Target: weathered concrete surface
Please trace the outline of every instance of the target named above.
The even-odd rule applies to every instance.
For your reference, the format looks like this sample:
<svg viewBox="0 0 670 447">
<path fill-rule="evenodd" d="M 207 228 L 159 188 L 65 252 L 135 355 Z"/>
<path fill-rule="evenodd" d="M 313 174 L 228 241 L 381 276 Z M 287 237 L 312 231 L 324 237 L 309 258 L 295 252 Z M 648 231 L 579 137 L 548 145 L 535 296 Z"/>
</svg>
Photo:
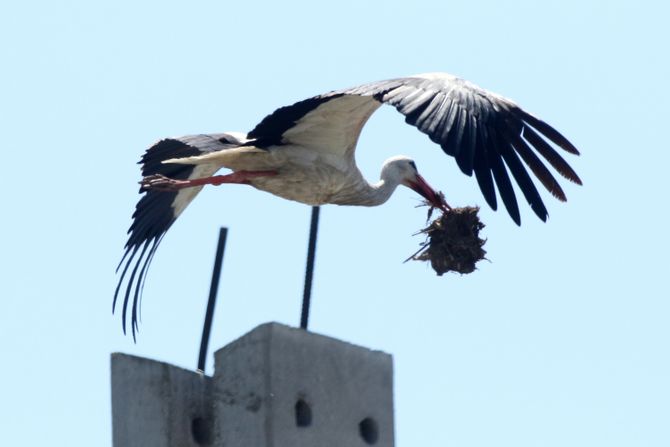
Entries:
<svg viewBox="0 0 670 447">
<path fill-rule="evenodd" d="M 298 447 L 347 447 L 372 445 L 390 447 L 394 445 L 393 417 L 393 380 L 392 357 L 387 354 L 352 345 L 335 339 L 274 323 L 262 325 L 217 352 L 215 358 L 214 390 L 215 394 L 215 438 L 217 445 L 255 447 L 285 446 Z M 303 418 L 306 412 L 311 413 L 311 424 L 299 426 L 296 413 L 296 404 Z"/>
<path fill-rule="evenodd" d="M 212 438 L 211 378 L 164 363 L 143 358 L 117 353 L 112 355 L 112 397 L 113 447 L 196 447 L 207 444 Z"/>
<path fill-rule="evenodd" d="M 274 323 L 262 325 L 215 353 L 215 373 L 212 378 L 163 363 L 123 354 L 112 354 L 113 447 L 193 446 L 232 447 L 364 447 L 370 445 L 389 447 L 394 446 L 393 415 L 393 382 L 392 359 L 390 355 L 345 343 L 335 339 Z"/>
</svg>

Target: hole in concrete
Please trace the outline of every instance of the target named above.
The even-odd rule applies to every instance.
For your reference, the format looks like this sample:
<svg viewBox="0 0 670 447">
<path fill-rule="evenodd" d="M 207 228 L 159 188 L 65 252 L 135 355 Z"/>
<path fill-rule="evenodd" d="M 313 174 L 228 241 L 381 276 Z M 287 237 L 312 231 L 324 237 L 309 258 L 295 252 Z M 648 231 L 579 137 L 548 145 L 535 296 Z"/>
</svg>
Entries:
<svg viewBox="0 0 670 447">
<path fill-rule="evenodd" d="M 379 431 L 377 422 L 372 418 L 368 417 L 359 422 L 359 431 L 360 435 L 366 443 L 371 445 L 377 443 L 379 436 Z"/>
<path fill-rule="evenodd" d="M 299 427 L 307 427 L 311 425 L 312 421 L 312 412 L 311 408 L 307 402 L 302 399 L 298 399 L 295 405 L 295 409 L 296 425 Z"/>
<path fill-rule="evenodd" d="M 191 428 L 193 438 L 197 444 L 205 446 L 211 444 L 213 439 L 212 427 L 211 420 L 199 417 L 192 419 Z"/>
</svg>

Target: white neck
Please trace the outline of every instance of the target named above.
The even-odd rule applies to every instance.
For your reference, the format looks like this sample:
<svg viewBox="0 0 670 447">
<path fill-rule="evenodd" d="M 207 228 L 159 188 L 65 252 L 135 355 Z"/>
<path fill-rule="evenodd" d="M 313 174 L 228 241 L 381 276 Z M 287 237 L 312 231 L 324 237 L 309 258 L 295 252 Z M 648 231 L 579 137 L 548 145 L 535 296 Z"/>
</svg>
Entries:
<svg viewBox="0 0 670 447">
<path fill-rule="evenodd" d="M 399 182 L 395 179 L 383 178 L 378 182 L 371 184 L 361 177 L 360 181 L 353 188 L 340 191 L 337 198 L 334 203 L 345 205 L 374 206 L 380 205 L 388 201 L 398 186 Z"/>
<path fill-rule="evenodd" d="M 375 206 L 380 205 L 388 201 L 395 191 L 400 182 L 389 179 L 382 179 L 378 182 L 373 184 L 368 184 L 370 189 L 369 196 L 371 202 L 370 206 Z"/>
</svg>

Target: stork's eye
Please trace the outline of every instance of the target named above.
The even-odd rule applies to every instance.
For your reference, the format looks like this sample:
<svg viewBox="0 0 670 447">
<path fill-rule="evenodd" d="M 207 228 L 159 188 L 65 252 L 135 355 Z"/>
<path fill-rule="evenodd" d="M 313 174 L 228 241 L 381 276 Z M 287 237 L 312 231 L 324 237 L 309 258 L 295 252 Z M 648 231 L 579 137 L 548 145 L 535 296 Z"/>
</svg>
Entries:
<svg viewBox="0 0 670 447">
<path fill-rule="evenodd" d="M 414 161 L 409 161 L 410 166 L 416 171 L 418 172 L 417 166 L 416 165 Z"/>
</svg>

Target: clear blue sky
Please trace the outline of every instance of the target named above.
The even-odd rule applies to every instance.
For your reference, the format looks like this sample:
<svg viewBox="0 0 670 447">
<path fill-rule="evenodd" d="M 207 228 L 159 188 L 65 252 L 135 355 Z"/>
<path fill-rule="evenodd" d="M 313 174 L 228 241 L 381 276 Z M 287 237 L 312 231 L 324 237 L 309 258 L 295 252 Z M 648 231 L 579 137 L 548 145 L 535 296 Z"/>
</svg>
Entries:
<svg viewBox="0 0 670 447">
<path fill-rule="evenodd" d="M 669 273 L 668 148 L 668 6 L 660 2 L 575 1 L 193 2 L 25 2 L 4 2 L 0 8 L 0 125 L 2 129 L 3 189 L 0 348 L 3 353 L 0 386 L 0 445 L 111 445 L 109 354 L 118 350 L 194 368 L 218 227 L 231 228 L 211 346 L 220 347 L 264 321 L 298 322 L 310 209 L 240 185 L 209 188 L 195 201 L 164 239 L 146 283 L 139 343 L 121 334 L 119 317 L 110 315 L 115 272 L 137 196 L 138 160 L 145 148 L 160 137 L 231 130 L 246 131 L 275 108 L 318 93 L 364 82 L 430 71 L 448 71 L 509 97 L 564 132 L 584 153 L 569 159 L 584 181 L 583 188 L 566 184 L 566 205 L 546 196 L 551 220 L 543 225 L 524 207 L 520 229 L 504 213 L 488 210 L 474 180 L 461 175 L 455 163 L 390 109 L 378 112 L 363 133 L 357 156 L 365 174 L 376 180 L 383 159 L 401 153 L 414 157 L 423 175 L 455 205 L 481 204 L 490 261 L 470 276 L 436 276 L 426 264 L 402 262 L 422 239 L 411 235 L 424 224 L 425 213 L 410 190 L 400 190 L 387 205 L 373 209 L 324 207 L 319 241 L 311 327 L 315 331 L 394 354 L 398 446 L 670 446 Z"/>
</svg>

